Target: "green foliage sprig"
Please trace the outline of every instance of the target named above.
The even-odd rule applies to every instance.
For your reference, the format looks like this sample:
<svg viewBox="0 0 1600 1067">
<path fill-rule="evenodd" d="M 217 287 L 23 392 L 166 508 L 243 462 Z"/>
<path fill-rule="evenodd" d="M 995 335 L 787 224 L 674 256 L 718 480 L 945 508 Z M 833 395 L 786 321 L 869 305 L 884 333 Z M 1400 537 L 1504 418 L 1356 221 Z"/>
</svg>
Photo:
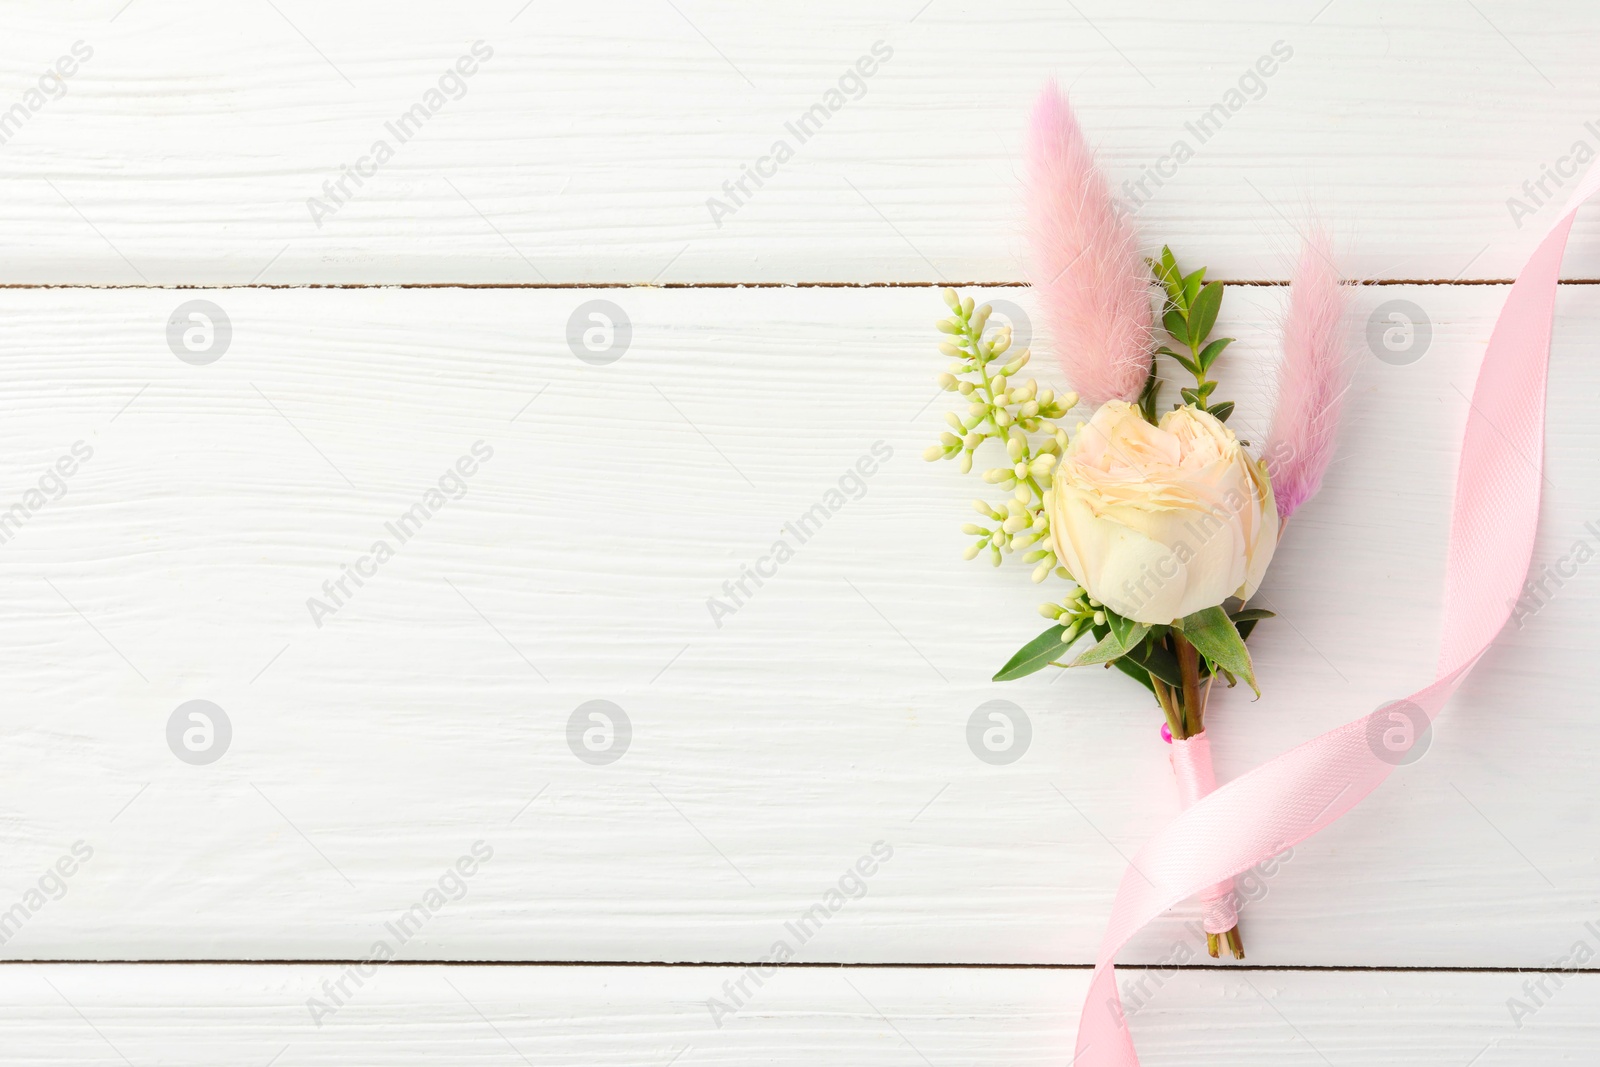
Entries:
<svg viewBox="0 0 1600 1067">
<path fill-rule="evenodd" d="M 1210 414 L 1225 423 L 1236 405 L 1231 401 L 1210 405 L 1210 397 L 1218 383 L 1207 375 L 1219 355 L 1236 339 L 1230 338 L 1208 339 L 1220 309 L 1223 291 L 1221 282 L 1204 282 L 1204 266 L 1187 275 L 1182 274 L 1169 247 L 1164 245 L 1159 259 L 1149 261 L 1153 271 L 1166 292 L 1161 321 L 1170 337 L 1188 350 L 1188 356 L 1163 345 L 1156 352 L 1171 357 L 1195 378 L 1195 386 L 1180 390 L 1184 402 Z M 1153 422 L 1154 394 L 1159 385 L 1153 371 L 1141 397 L 1141 407 L 1147 419 Z"/>
<path fill-rule="evenodd" d="M 1033 580 L 1040 583 L 1055 569 L 1065 576 L 1048 544 L 1047 484 L 1069 440 L 1066 431 L 1054 423 L 1078 403 L 1076 393 L 1057 394 L 1033 380 L 1015 381 L 1031 357 L 1028 349 L 1010 355 L 1011 327 L 987 328 L 992 309 L 946 288 L 941 295 L 953 314 L 936 325 L 949 339 L 940 343 L 940 352 L 953 359 L 948 369 L 937 377 L 940 386 L 969 400 L 965 415 L 951 410 L 944 415 L 950 428 L 923 455 L 928 461 L 956 459 L 963 474 L 972 471 L 976 452 L 992 439 L 1004 450 L 1005 464 L 984 470 L 983 480 L 1013 494 L 998 505 L 975 499 L 973 507 L 987 523 L 967 523 L 963 532 L 975 538 L 964 554 L 970 560 L 985 552 L 996 567 L 1005 555 L 1029 548 L 1022 560 L 1034 565 Z"/>
</svg>

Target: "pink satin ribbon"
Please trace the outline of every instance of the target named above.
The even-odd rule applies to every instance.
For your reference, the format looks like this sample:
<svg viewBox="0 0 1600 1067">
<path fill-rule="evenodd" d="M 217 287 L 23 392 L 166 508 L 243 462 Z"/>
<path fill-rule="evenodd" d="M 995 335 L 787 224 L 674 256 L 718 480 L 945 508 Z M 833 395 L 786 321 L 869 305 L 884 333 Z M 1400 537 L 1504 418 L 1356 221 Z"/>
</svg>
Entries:
<svg viewBox="0 0 1600 1067">
<path fill-rule="evenodd" d="M 1137 1067 L 1138 1061 L 1118 993 L 1113 959 L 1136 932 L 1178 903 L 1306 839 L 1340 818 L 1388 777 L 1398 763 L 1392 744 L 1414 738 L 1416 731 L 1395 729 L 1408 716 L 1425 729 L 1501 630 L 1522 590 L 1535 540 L 1542 478 L 1546 377 L 1559 269 L 1576 210 L 1600 188 L 1600 165 L 1589 172 L 1514 282 L 1488 343 L 1474 389 L 1459 460 L 1447 558 L 1442 635 L 1435 679 L 1416 693 L 1304 743 L 1206 796 L 1162 828 L 1134 857 L 1122 879 L 1080 1019 L 1074 1067 Z"/>
<path fill-rule="evenodd" d="M 1170 758 L 1178 790 L 1181 808 L 1187 809 L 1215 790 L 1216 783 L 1208 737 L 1203 731 L 1186 739 L 1173 739 L 1170 744 Z M 1237 925 L 1238 918 L 1232 878 L 1208 887 L 1200 894 L 1203 928 L 1209 934 L 1226 933 Z"/>
</svg>

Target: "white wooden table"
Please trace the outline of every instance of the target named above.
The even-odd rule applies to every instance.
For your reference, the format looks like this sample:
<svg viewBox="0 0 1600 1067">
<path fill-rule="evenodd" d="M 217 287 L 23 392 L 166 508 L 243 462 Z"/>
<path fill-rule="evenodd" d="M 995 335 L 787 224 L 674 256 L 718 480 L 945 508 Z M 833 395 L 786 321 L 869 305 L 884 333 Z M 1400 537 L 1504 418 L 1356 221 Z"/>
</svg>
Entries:
<svg viewBox="0 0 1600 1067">
<path fill-rule="evenodd" d="M 1410 363 L 1363 358 L 1340 454 L 1321 496 L 1297 517 L 1262 592 L 1282 616 L 1253 639 L 1264 699 L 1228 694 L 1209 718 L 1224 779 L 1409 690 L 1432 668 L 1453 466 L 1476 367 L 1504 293 L 1579 165 L 1600 149 L 1599 10 L 1576 0 L 1173 4 L 858 2 L 792 10 L 680 0 L 570 5 L 99 0 L 0 12 L 0 672 L 0 1061 L 33 1064 L 1057 1064 L 1069 1061 L 1079 1001 L 1124 858 L 1177 806 L 1153 712 L 1135 688 L 1097 671 L 992 684 L 993 669 L 1040 627 L 1025 570 L 962 563 L 960 528 L 974 484 L 919 457 L 941 426 L 932 328 L 945 282 L 1027 319 L 1017 178 L 1025 114 L 1047 75 L 1066 85 L 1146 238 L 1228 281 L 1223 369 L 1247 436 L 1264 430 L 1287 268 L 1313 211 L 1337 235 L 1361 333 L 1396 300 L 1414 305 L 1422 348 Z M 1534 574 L 1566 572 L 1542 609 L 1505 634 L 1440 721 L 1424 757 L 1262 879 L 1246 914 L 1247 964 L 1211 965 L 1181 908 L 1130 947 L 1124 978 L 1146 1064 L 1591 1064 L 1600 1053 L 1600 837 L 1592 747 L 1600 567 L 1569 562 L 1599 550 L 1600 212 L 1579 218 L 1558 307 L 1544 511 Z M 730 615 L 707 606 L 844 478 L 844 503 Z M 992 698 L 1016 701 L 1032 724 L 1026 753 L 997 767 L 968 750 L 968 717 Z M 842 883 L 841 903 L 799 943 L 792 925 Z M 798 947 L 791 966 L 761 974 L 780 939 Z"/>
</svg>

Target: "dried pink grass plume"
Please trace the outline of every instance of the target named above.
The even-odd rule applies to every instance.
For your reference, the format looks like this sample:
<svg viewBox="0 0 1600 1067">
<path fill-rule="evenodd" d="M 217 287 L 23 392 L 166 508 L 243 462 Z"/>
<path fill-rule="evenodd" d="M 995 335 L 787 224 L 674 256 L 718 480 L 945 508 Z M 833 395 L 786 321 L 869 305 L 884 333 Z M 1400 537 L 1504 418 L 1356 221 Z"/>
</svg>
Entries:
<svg viewBox="0 0 1600 1067">
<path fill-rule="evenodd" d="M 1112 399 L 1133 400 L 1139 394 L 1149 372 L 1153 314 L 1149 289 L 1151 278 L 1130 225 L 1117 213 L 1107 180 L 1094 164 L 1092 153 L 1066 97 L 1052 80 L 1045 86 L 1034 108 L 1027 148 L 1026 204 L 1033 255 L 1031 283 L 1036 288 L 1058 360 L 1071 386 L 1092 405 Z"/>
<path fill-rule="evenodd" d="M 1283 329 L 1283 358 L 1278 371 L 1278 396 L 1264 455 L 1268 465 L 1280 520 L 1285 520 L 1317 492 L 1334 452 L 1341 407 L 1354 367 L 1348 345 L 1347 296 L 1331 258 L 1331 246 L 1325 234 L 1315 231 L 1308 240 L 1293 276 L 1289 306 Z"/>
</svg>

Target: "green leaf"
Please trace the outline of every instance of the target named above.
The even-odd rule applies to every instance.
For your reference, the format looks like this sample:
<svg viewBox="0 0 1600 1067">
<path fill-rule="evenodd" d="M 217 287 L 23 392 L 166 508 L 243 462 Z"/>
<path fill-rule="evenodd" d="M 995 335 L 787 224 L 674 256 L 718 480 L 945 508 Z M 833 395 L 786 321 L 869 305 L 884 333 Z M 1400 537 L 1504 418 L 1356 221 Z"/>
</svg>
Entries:
<svg viewBox="0 0 1600 1067">
<path fill-rule="evenodd" d="M 1230 614 L 1230 618 L 1236 625 L 1246 621 L 1252 621 L 1276 617 L 1275 613 L 1269 610 L 1257 608 L 1246 608 Z"/>
<path fill-rule="evenodd" d="M 1219 383 L 1214 381 L 1208 381 L 1198 386 L 1197 392 L 1202 401 L 1206 401 Z"/>
<path fill-rule="evenodd" d="M 1157 424 L 1156 407 L 1161 381 L 1157 376 L 1155 370 L 1155 362 L 1152 358 L 1151 370 L 1142 389 L 1138 399 L 1138 406 L 1141 413 L 1147 422 Z"/>
<path fill-rule="evenodd" d="M 1199 364 L 1202 371 L 1208 371 L 1217 358 L 1235 339 L 1231 338 L 1221 338 L 1211 341 L 1200 353 L 1198 359 Z"/>
<path fill-rule="evenodd" d="M 1184 635 L 1206 659 L 1221 671 L 1244 678 L 1259 697 L 1260 690 L 1255 681 L 1250 656 L 1240 632 L 1221 606 L 1214 606 L 1184 617 L 1178 624 Z"/>
<path fill-rule="evenodd" d="M 1174 338 L 1187 343 L 1188 331 L 1189 327 L 1183 315 L 1177 309 L 1166 311 L 1163 321 L 1164 327 Z"/>
<path fill-rule="evenodd" d="M 1137 648 L 1150 628 L 1140 622 L 1134 622 L 1129 619 L 1122 619 L 1128 629 L 1123 630 L 1123 638 L 1110 630 L 1088 651 L 1072 661 L 1073 667 L 1091 667 L 1095 664 L 1108 664 L 1119 659 Z M 1107 613 L 1106 620 L 1109 626 L 1113 614 Z"/>
<path fill-rule="evenodd" d="M 1085 666 L 1112 662 L 1126 653 L 1114 634 L 1106 633 L 1096 644 L 1073 661 L 1072 666 Z"/>
<path fill-rule="evenodd" d="M 1060 640 L 1067 628 L 1061 625 L 1054 625 L 1024 645 L 993 677 L 994 681 L 1014 680 L 1035 673 L 1063 655 L 1068 645 Z"/>
<path fill-rule="evenodd" d="M 1157 276 L 1162 283 L 1171 301 L 1175 303 L 1181 301 L 1183 296 L 1182 279 L 1175 260 L 1169 247 L 1164 246 L 1158 263 L 1155 265 Z"/>
<path fill-rule="evenodd" d="M 1188 340 L 1191 348 L 1196 347 L 1210 332 L 1215 323 L 1219 311 L 1223 293 L 1222 283 L 1212 282 L 1207 284 L 1191 302 Z"/>
<path fill-rule="evenodd" d="M 1154 687 L 1150 679 L 1149 672 L 1142 667 L 1129 661 L 1126 656 L 1112 661 L 1117 668 L 1137 681 L 1154 695 Z"/>
<path fill-rule="evenodd" d="M 1180 390 L 1180 394 L 1187 404 L 1197 407 L 1203 407 L 1203 402 L 1194 388 L 1184 388 Z"/>
<path fill-rule="evenodd" d="M 1213 406 L 1209 408 L 1209 412 L 1220 422 L 1226 422 L 1228 418 L 1233 412 L 1235 405 L 1233 401 L 1226 401 Z"/>
<path fill-rule="evenodd" d="M 1263 619 L 1275 617 L 1275 613 L 1262 609 L 1244 609 L 1229 616 L 1234 620 L 1241 639 L 1247 640 L 1258 622 Z"/>
<path fill-rule="evenodd" d="M 1182 279 L 1183 291 L 1184 298 L 1183 303 L 1186 308 L 1192 310 L 1204 278 L 1205 268 L 1204 266 Z"/>
<path fill-rule="evenodd" d="M 1174 305 L 1187 307 L 1187 303 L 1184 299 L 1184 276 L 1178 268 L 1178 259 L 1174 258 L 1172 249 L 1162 246 L 1162 282 L 1166 287 L 1166 295 Z"/>
<path fill-rule="evenodd" d="M 1198 376 L 1200 372 L 1196 364 L 1189 358 L 1174 352 L 1169 354 L 1191 374 Z"/>
<path fill-rule="evenodd" d="M 1180 687 L 1182 683 L 1180 667 L 1175 657 L 1171 651 L 1147 640 L 1128 652 L 1127 655 L 1115 661 L 1119 666 L 1124 663 L 1136 663 L 1140 668 L 1171 686 Z"/>
<path fill-rule="evenodd" d="M 1127 654 L 1141 642 L 1149 632 L 1149 627 L 1106 611 L 1108 631 L 1095 645 L 1073 662 L 1072 666 L 1082 666 L 1109 663 Z"/>
<path fill-rule="evenodd" d="M 1148 626 L 1119 615 L 1107 608 L 1104 610 L 1111 633 L 1117 639 L 1124 649 L 1130 649 L 1145 637 L 1149 630 Z"/>
</svg>

